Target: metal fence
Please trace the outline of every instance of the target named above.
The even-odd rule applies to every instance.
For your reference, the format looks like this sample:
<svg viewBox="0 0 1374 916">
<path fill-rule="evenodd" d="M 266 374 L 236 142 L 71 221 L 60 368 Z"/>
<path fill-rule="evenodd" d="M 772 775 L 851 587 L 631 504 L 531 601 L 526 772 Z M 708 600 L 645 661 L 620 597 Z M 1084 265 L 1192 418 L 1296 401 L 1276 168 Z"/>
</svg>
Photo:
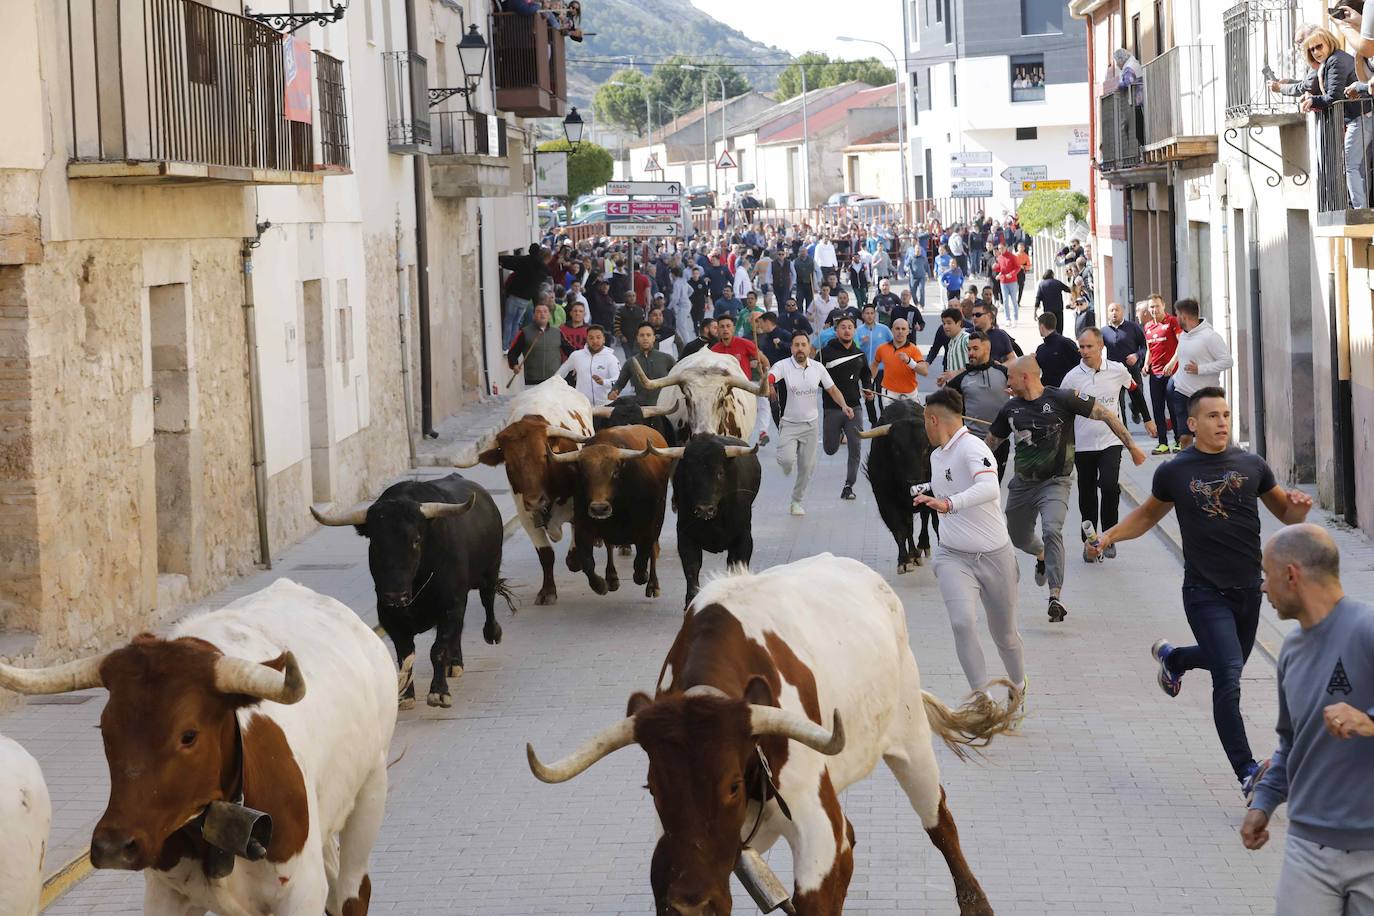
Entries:
<svg viewBox="0 0 1374 916">
<path fill-rule="evenodd" d="M 1143 107 L 1134 101 L 1132 88 L 1125 88 L 1100 97 L 1098 127 L 1100 135 L 1099 167 L 1104 171 L 1112 171 L 1139 165 L 1141 160 L 1141 139 L 1143 131 Z"/>
<path fill-rule="evenodd" d="M 935 217 L 944 225 L 970 221 L 976 214 L 985 213 L 987 198 L 920 198 L 901 204 L 838 205 L 809 208 L 755 208 L 748 210 L 739 207 L 711 208 L 692 211 L 692 221 L 699 231 L 714 230 L 723 223 L 726 229 L 748 223 L 762 223 L 774 225 L 805 225 L 816 227 L 843 221 L 847 222 L 909 225 L 924 224 Z"/>
<path fill-rule="evenodd" d="M 408 51 L 383 52 L 383 61 L 389 150 L 395 153 L 427 153 L 431 138 L 431 126 L 428 99 L 427 61 L 422 55 Z"/>
<path fill-rule="evenodd" d="M 1278 94 L 1269 88 L 1271 79 L 1299 79 L 1308 69 L 1300 51 L 1294 48 L 1295 30 L 1303 19 L 1296 0 L 1243 0 L 1224 13 L 1224 52 L 1226 92 L 1225 119 L 1229 122 L 1282 115 L 1297 117 L 1296 99 Z"/>
<path fill-rule="evenodd" d="M 340 60 L 317 50 L 314 54 L 317 80 L 317 103 L 320 153 L 318 163 L 325 168 L 347 169 L 351 166 L 348 130 L 348 119 L 343 64 Z"/>
<path fill-rule="evenodd" d="M 495 84 L 498 90 L 538 87 L 559 98 L 566 98 L 564 47 L 562 34 L 542 16 L 508 12 L 492 13 Z"/>
<path fill-rule="evenodd" d="M 1216 128 L 1214 102 L 1215 76 L 1212 45 L 1180 45 L 1170 49 L 1144 66 L 1145 100 L 1145 147 L 1183 137 L 1215 136 Z"/>
<path fill-rule="evenodd" d="M 504 119 L 479 112 L 447 111 L 433 114 L 434 150 L 439 155 L 486 155 L 504 157 L 508 151 L 507 123 Z"/>
<path fill-rule="evenodd" d="M 1370 114 L 1372 102 L 1364 101 L 1340 101 L 1320 116 L 1318 172 L 1318 211 L 1331 212 L 1368 209 L 1370 203 L 1370 188 L 1372 179 L 1370 146 L 1374 139 L 1374 114 Z"/>
</svg>

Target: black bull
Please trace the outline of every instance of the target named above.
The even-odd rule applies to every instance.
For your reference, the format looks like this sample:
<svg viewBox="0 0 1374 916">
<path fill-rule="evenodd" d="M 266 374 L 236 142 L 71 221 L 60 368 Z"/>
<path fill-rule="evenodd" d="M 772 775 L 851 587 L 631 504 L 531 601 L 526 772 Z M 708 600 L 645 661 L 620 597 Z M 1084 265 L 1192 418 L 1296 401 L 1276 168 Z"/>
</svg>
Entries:
<svg viewBox="0 0 1374 916">
<path fill-rule="evenodd" d="M 924 407 L 914 402 L 898 400 L 889 403 L 882 413 L 879 426 L 861 434 L 872 441 L 865 469 L 883 522 L 893 536 L 898 548 L 898 574 L 906 573 L 921 565 L 921 557 L 930 555 L 929 525 L 933 522 L 937 538 L 939 530 L 938 514 L 924 507 L 917 511 L 913 506 L 912 485 L 930 482 L 931 471 L 930 458 L 931 447 L 924 425 Z M 919 542 L 914 539 L 914 517 L 919 512 L 921 519 Z"/>
<path fill-rule="evenodd" d="M 405 481 L 389 486 L 373 504 L 329 517 L 311 510 L 320 523 L 335 526 L 353 525 L 369 542 L 369 565 L 376 591 L 380 625 L 394 644 L 402 672 L 400 707 L 409 708 L 416 702 L 412 672 L 416 634 L 438 628 L 430 655 L 434 673 L 426 703 L 447 708 L 453 705 L 447 678 L 462 676 L 463 660 L 460 642 L 469 590 L 477 588 L 486 616 L 482 634 L 489 645 L 501 642 L 502 630 L 495 616 L 495 598 L 500 594 L 513 612 L 512 596 L 500 574 L 503 538 L 502 521 L 493 500 L 483 487 L 456 474 L 434 481 Z"/>
</svg>

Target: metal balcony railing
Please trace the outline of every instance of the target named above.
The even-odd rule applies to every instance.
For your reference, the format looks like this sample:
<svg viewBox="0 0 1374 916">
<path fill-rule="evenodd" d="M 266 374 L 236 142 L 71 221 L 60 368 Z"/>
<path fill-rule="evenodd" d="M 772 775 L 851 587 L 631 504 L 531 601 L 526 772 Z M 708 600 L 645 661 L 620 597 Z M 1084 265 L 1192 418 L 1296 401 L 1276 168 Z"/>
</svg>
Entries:
<svg viewBox="0 0 1374 916">
<path fill-rule="evenodd" d="M 434 148 L 437 155 L 477 155 L 505 157 L 508 151 L 507 138 L 507 125 L 504 119 L 477 112 L 448 111 L 434 114 Z"/>
<path fill-rule="evenodd" d="M 1341 101 L 1319 116 L 1318 209 L 1319 213 L 1335 213 L 1353 210 L 1368 210 L 1370 206 L 1370 190 L 1374 172 L 1371 168 L 1370 146 L 1374 139 L 1374 104 L 1366 99 L 1361 101 Z M 1363 221 L 1368 222 L 1372 214 L 1365 213 Z"/>
<path fill-rule="evenodd" d="M 1141 161 L 1141 133 L 1143 121 L 1142 107 L 1134 102 L 1132 90 L 1127 88 L 1100 97 L 1098 126 L 1100 135 L 1099 168 L 1106 173 L 1139 165 Z"/>
<path fill-rule="evenodd" d="M 343 62 L 323 52 L 316 51 L 314 55 L 316 72 L 319 152 L 317 162 L 323 168 L 350 169 L 350 152 L 348 130 L 348 121 Z"/>
<path fill-rule="evenodd" d="M 1303 19 L 1297 0 L 1245 0 L 1229 8 L 1224 15 L 1224 67 L 1226 87 L 1225 119 L 1228 123 L 1261 121 L 1265 119 L 1296 120 L 1303 116 L 1297 111 L 1296 98 L 1279 94 L 1269 88 L 1271 79 L 1296 80 L 1306 75 L 1308 68 L 1300 50 L 1294 46 L 1295 31 Z"/>
<path fill-rule="evenodd" d="M 287 106 L 288 82 L 282 35 L 263 24 L 189 0 L 125 0 L 116 4 L 66 0 L 56 7 L 58 33 L 66 43 L 70 96 L 70 135 L 68 152 L 73 162 L 175 162 L 259 170 L 311 171 L 315 153 L 308 105 L 303 117 Z"/>
<path fill-rule="evenodd" d="M 431 140 L 431 127 L 428 100 L 427 61 L 423 56 L 409 51 L 383 52 L 389 151 L 396 153 L 428 153 Z"/>
<path fill-rule="evenodd" d="M 1180 45 L 1170 49 L 1144 66 L 1145 102 L 1145 130 L 1144 145 L 1148 147 L 1175 142 L 1182 138 L 1210 138 L 1214 145 L 1217 133 L 1213 97 L 1216 87 L 1212 45 Z"/>
<path fill-rule="evenodd" d="M 492 15 L 494 60 L 493 67 L 498 107 L 530 117 L 559 116 L 565 113 L 567 94 L 566 64 L 564 36 L 542 16 L 503 12 Z"/>
</svg>

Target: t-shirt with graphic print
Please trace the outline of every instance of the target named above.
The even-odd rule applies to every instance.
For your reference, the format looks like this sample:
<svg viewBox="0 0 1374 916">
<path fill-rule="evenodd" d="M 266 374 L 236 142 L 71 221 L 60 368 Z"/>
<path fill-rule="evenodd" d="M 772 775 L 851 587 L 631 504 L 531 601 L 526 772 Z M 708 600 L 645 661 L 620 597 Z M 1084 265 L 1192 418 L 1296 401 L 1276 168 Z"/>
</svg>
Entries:
<svg viewBox="0 0 1374 916">
<path fill-rule="evenodd" d="M 1161 502 L 1172 503 L 1181 531 L 1185 564 L 1184 587 L 1199 586 L 1221 589 L 1258 587 L 1261 580 L 1261 549 L 1258 498 L 1278 485 L 1273 472 L 1263 459 L 1234 446 L 1215 454 L 1200 451 L 1193 445 L 1160 466 L 1153 475 L 1152 495 Z"/>
<path fill-rule="evenodd" d="M 1012 439 L 1015 444 L 1015 473 L 1018 478 L 1029 481 L 1042 481 L 1072 474 L 1074 467 L 1075 441 L 1074 417 L 1089 417 L 1096 401 L 1089 396 L 1078 394 L 1070 390 L 1046 386 L 1041 396 L 1029 401 L 1015 396 L 1004 404 L 990 427 L 990 434 L 1000 439 Z"/>
</svg>

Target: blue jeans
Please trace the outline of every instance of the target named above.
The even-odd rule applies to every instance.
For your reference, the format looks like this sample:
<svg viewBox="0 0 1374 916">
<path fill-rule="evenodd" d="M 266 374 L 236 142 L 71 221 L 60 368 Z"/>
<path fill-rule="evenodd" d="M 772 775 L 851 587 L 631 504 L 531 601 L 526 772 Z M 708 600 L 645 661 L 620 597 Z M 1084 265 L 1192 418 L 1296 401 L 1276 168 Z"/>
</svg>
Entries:
<svg viewBox="0 0 1374 916">
<path fill-rule="evenodd" d="M 1003 315 L 1010 315 L 1013 320 L 1019 319 L 1019 292 L 1017 282 L 1008 283 L 1004 282 L 1000 283 L 1003 301 Z"/>
<path fill-rule="evenodd" d="M 1177 391 L 1175 385 L 1175 377 L 1171 376 L 1167 382 L 1166 393 L 1170 413 L 1175 423 L 1175 442 L 1180 436 L 1191 435 L 1187 425 L 1187 419 L 1189 415 L 1189 403 L 1191 396 Z"/>
<path fill-rule="evenodd" d="M 1366 158 L 1366 148 L 1371 138 L 1371 131 L 1374 127 L 1374 116 L 1363 114 L 1345 122 L 1343 142 L 1346 178 L 1350 209 L 1362 209 L 1368 206 L 1368 197 L 1365 174 Z"/>
<path fill-rule="evenodd" d="M 506 308 L 503 325 L 503 348 L 508 349 L 519 331 L 524 325 L 533 305 L 530 300 L 508 294 L 506 301 Z"/>
<path fill-rule="evenodd" d="M 913 269 L 910 274 L 910 290 L 916 303 L 923 307 L 926 301 L 926 293 L 927 275 L 923 258 L 919 263 L 913 262 Z"/>
<path fill-rule="evenodd" d="M 1219 589 L 1202 586 L 1184 586 L 1182 594 L 1186 617 L 1198 644 L 1178 647 L 1168 656 L 1167 666 L 1172 673 L 1180 675 L 1189 670 L 1206 669 L 1212 673 L 1214 726 L 1236 777 L 1242 778 L 1255 761 L 1248 741 L 1240 707 L 1241 676 L 1255 641 L 1262 595 L 1258 588 Z"/>
</svg>

